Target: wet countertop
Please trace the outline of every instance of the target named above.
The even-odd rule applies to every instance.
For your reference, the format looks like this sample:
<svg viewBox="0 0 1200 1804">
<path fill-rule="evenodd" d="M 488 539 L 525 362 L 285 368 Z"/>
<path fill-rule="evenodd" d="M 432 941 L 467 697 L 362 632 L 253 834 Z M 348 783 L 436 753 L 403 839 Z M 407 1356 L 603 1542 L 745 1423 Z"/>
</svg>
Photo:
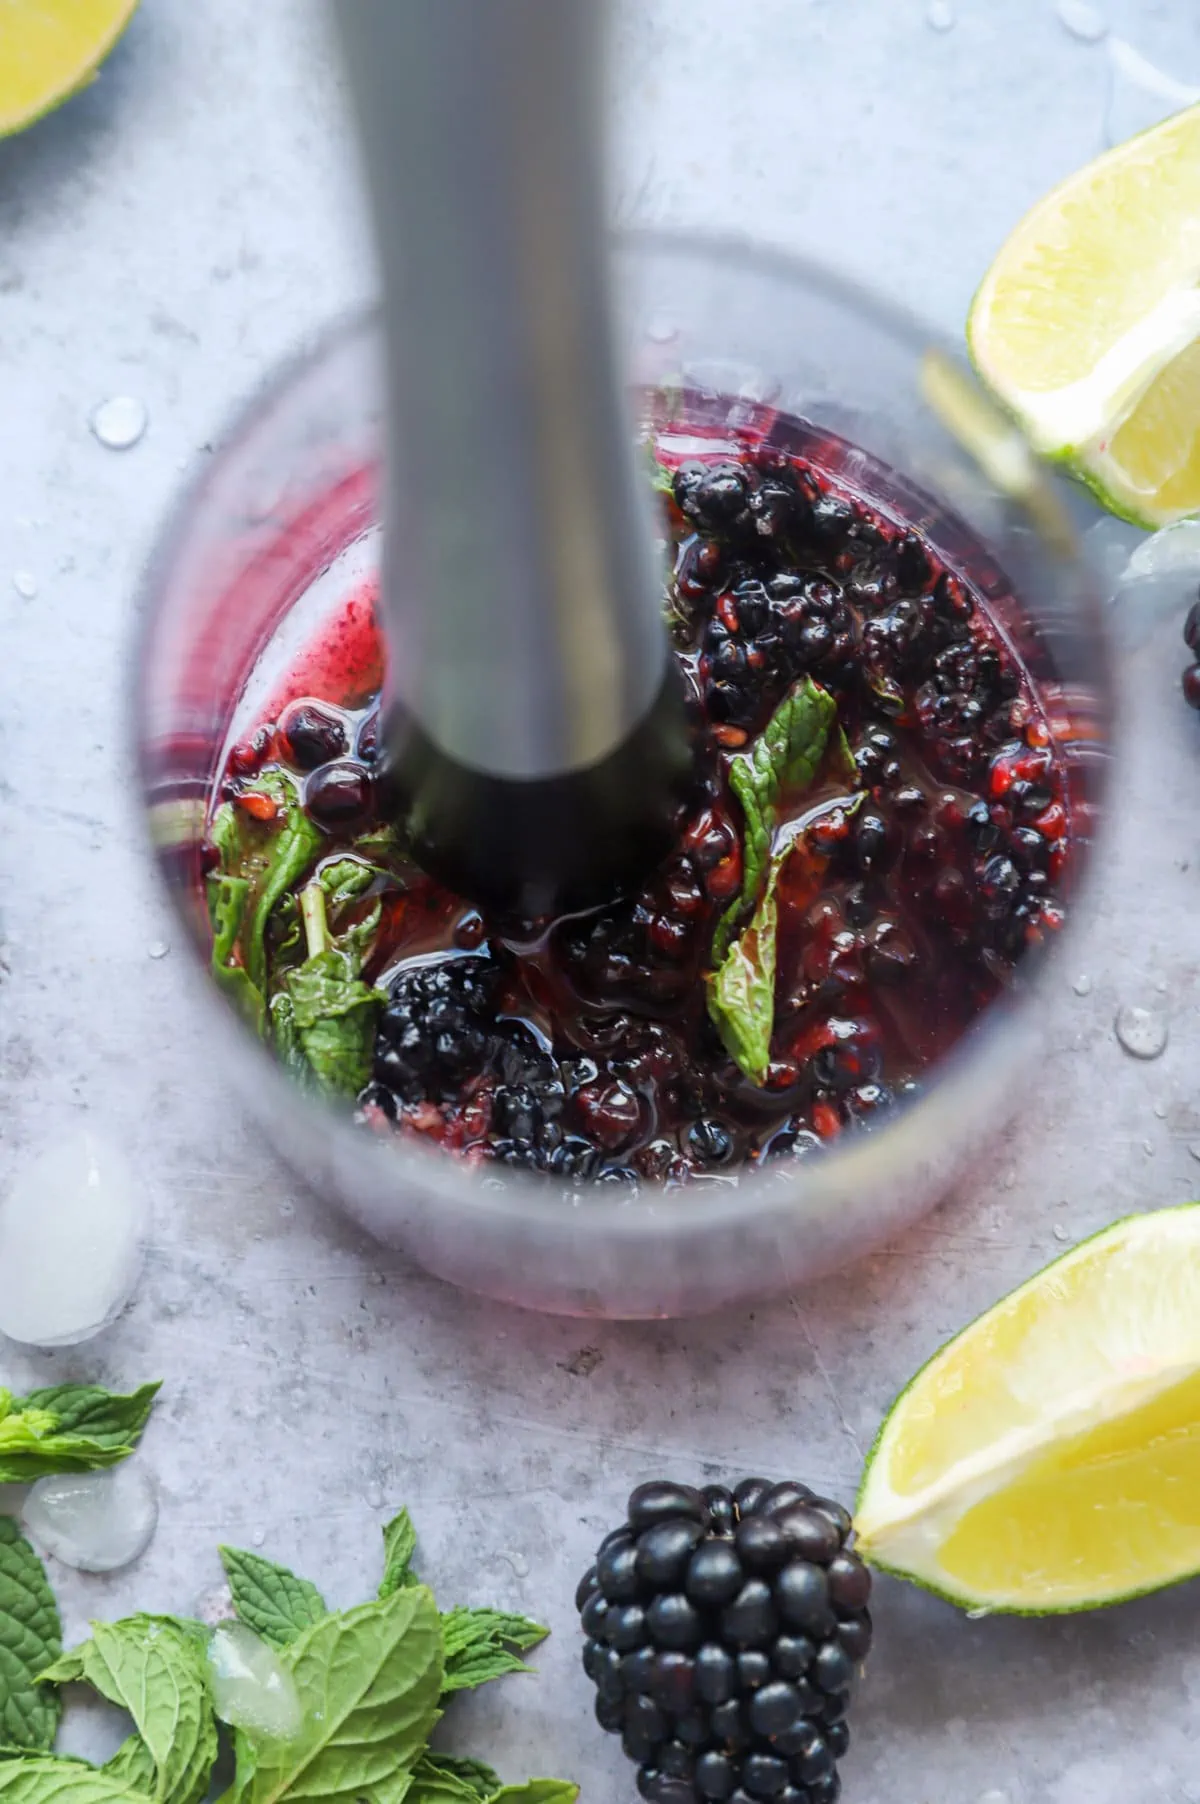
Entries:
<svg viewBox="0 0 1200 1804">
<path fill-rule="evenodd" d="M 135 1157 L 156 1210 L 149 1259 L 135 1303 L 98 1342 L 54 1357 L 0 1352 L 0 1381 L 17 1386 L 62 1375 L 166 1383 L 144 1450 L 161 1486 L 161 1526 L 141 1562 L 111 1579 L 54 1571 L 69 1629 L 137 1607 L 187 1610 L 217 1575 L 215 1543 L 259 1544 L 347 1603 L 373 1588 L 381 1519 L 407 1501 L 421 1530 L 424 1568 L 443 1599 L 519 1607 L 552 1623 L 537 1681 L 507 1681 L 462 1704 L 457 1737 L 515 1778 L 531 1771 L 577 1776 L 588 1804 L 632 1799 L 631 1772 L 593 1723 L 573 1627 L 573 1583 L 634 1482 L 656 1473 L 796 1475 L 848 1499 L 885 1404 L 943 1338 L 1072 1240 L 1128 1211 L 1183 1200 L 1200 1191 L 1199 727 L 1178 699 L 1181 603 L 1160 626 L 1125 634 L 1123 769 L 1105 869 L 1018 1118 L 954 1197 L 897 1244 L 812 1291 L 696 1323 L 608 1326 L 541 1319 L 459 1295 L 364 1241 L 300 1186 L 247 1125 L 189 1018 L 178 947 L 143 865 L 129 786 L 123 696 L 137 579 L 163 511 L 238 403 L 278 359 L 370 289 L 341 98 L 318 18 L 296 0 L 153 0 L 93 88 L 0 153 L 0 1182 L 71 1123 L 94 1123 Z M 740 233 L 825 256 L 954 332 L 990 255 L 1027 204 L 1102 146 L 1106 113 L 1122 131 L 1144 122 L 1104 23 L 1173 79 L 1200 83 L 1200 15 L 1169 0 L 1067 7 L 1073 31 L 1046 0 L 786 0 L 630 0 L 621 17 L 617 197 L 623 218 Z M 1200 1798 L 1195 1725 L 1200 1686 L 1198 1587 L 1063 1623 L 966 1621 L 938 1601 L 880 1584 L 878 1650 L 855 1712 L 845 1797 L 861 1804 L 1179 1804 Z M 1122 1002 L 1166 1010 L 1171 1038 L 1161 1058 L 1141 1063 L 1120 1050 L 1111 1024 Z M 88 415 L 114 394 L 143 402 L 149 430 L 121 454 L 96 442 Z"/>
</svg>

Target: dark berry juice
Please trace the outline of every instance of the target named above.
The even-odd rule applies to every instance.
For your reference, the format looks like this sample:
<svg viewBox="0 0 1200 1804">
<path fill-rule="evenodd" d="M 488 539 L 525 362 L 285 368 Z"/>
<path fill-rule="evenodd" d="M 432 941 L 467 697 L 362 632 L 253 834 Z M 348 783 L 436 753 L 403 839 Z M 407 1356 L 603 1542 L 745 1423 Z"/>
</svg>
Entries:
<svg viewBox="0 0 1200 1804">
<path fill-rule="evenodd" d="M 741 429 L 660 421 L 646 442 L 670 559 L 664 606 L 694 719 L 697 760 L 693 798 L 679 815 L 675 850 L 640 892 L 586 915 L 524 922 L 490 917 L 425 876 L 386 810 L 377 758 L 381 644 L 370 587 L 358 592 L 292 660 L 287 679 L 245 715 L 227 757 L 206 851 L 216 979 L 303 1084 L 348 1100 L 367 1129 L 430 1138 L 469 1162 L 617 1185 L 730 1181 L 746 1166 L 805 1157 L 888 1118 L 1063 922 L 1071 803 L 1054 719 L 1031 681 L 1020 644 L 1020 602 L 964 528 L 884 501 L 862 453 L 789 417 L 767 414 Z"/>
</svg>

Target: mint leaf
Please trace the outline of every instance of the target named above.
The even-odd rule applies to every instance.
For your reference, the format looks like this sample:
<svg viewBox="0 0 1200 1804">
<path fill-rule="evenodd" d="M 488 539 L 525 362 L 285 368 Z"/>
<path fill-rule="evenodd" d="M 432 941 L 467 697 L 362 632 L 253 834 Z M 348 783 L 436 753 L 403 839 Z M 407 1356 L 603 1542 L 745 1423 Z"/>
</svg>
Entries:
<svg viewBox="0 0 1200 1804">
<path fill-rule="evenodd" d="M 329 1095 L 353 1096 L 369 1081 L 372 1066 L 376 1017 L 384 1001 L 381 993 L 360 981 L 364 946 L 374 935 L 380 915 L 379 908 L 337 940 L 330 939 L 325 894 L 319 879 L 306 885 L 299 898 L 309 956 L 302 965 L 283 974 L 287 1007 L 272 1005 L 272 1017 L 285 1059 L 294 1067 L 297 1054 L 303 1058 L 314 1086 Z"/>
<path fill-rule="evenodd" d="M 530 1671 L 518 1654 L 538 1644 L 549 1632 L 547 1628 L 524 1617 L 486 1609 L 458 1608 L 445 1613 L 441 1619 L 445 1653 L 445 1691 L 450 1692 L 472 1688 L 508 1674 Z"/>
<path fill-rule="evenodd" d="M 743 874 L 740 893 L 717 924 L 712 947 L 712 963 L 719 966 L 733 938 L 738 921 L 757 902 L 770 859 L 770 847 L 777 823 L 777 805 L 782 792 L 806 789 L 815 777 L 836 717 L 836 702 L 828 692 L 807 676 L 793 685 L 750 750 L 734 757 L 729 764 L 729 782 L 742 807 L 744 819 Z"/>
<path fill-rule="evenodd" d="M 419 1583 L 412 1566 L 416 1547 L 416 1533 L 409 1511 L 405 1508 L 383 1528 L 385 1567 L 378 1591 L 379 1598 L 386 1598 L 398 1590 Z"/>
<path fill-rule="evenodd" d="M 353 857 L 343 857 L 321 868 L 317 877 L 327 898 L 330 912 L 334 916 L 351 900 L 361 896 L 382 873 L 378 868 Z"/>
<path fill-rule="evenodd" d="M 261 994 L 266 992 L 268 978 L 265 942 L 267 922 L 275 906 L 297 882 L 323 843 L 320 831 L 304 812 L 297 799 L 287 805 L 285 823 L 274 844 L 270 861 L 254 904 L 247 935 L 243 940 L 243 956 L 250 979 Z"/>
<path fill-rule="evenodd" d="M 410 1804 L 440 1804 L 440 1800 L 477 1799 L 486 1803 L 503 1784 L 498 1774 L 486 1763 L 473 1758 L 428 1751 L 415 1769 L 413 1791 L 410 1795 Z"/>
<path fill-rule="evenodd" d="M 432 1755 L 427 1752 L 417 1763 L 412 1776 L 411 1788 L 405 1795 L 403 1804 L 478 1804 L 489 1799 L 500 1782 L 498 1776 L 494 1776 L 494 1784 L 485 1791 L 441 1763 L 445 1757 Z"/>
<path fill-rule="evenodd" d="M 707 980 L 709 1013 L 728 1052 L 746 1076 L 759 1087 L 765 1083 L 770 1060 L 770 1043 L 774 1022 L 777 924 L 776 883 L 787 854 L 786 850 L 772 864 L 766 888 L 752 919 L 716 971 Z"/>
<path fill-rule="evenodd" d="M 146 1796 L 126 1788 L 119 1779 L 74 1758 L 45 1756 L 0 1761 L 0 1804 L 146 1804 Z"/>
<path fill-rule="evenodd" d="M 579 1795 L 579 1786 L 565 1780 L 537 1778 L 529 1780 L 522 1784 L 504 1786 L 493 1795 L 487 1804 L 574 1804 Z"/>
<path fill-rule="evenodd" d="M 262 1741 L 253 1748 L 240 1730 L 235 1737 L 239 1769 L 226 1804 L 278 1804 L 279 1800 L 309 1800 L 311 1804 L 356 1804 L 365 1796 L 377 1804 L 400 1804 L 438 1715 L 438 1700 L 442 1687 L 441 1635 L 432 1594 L 424 1587 L 413 1587 L 321 1620 L 280 1652 L 295 1681 L 304 1716 L 301 1734 L 287 1745 Z"/>
<path fill-rule="evenodd" d="M 217 986 L 224 991 L 234 1008 L 258 1034 L 262 1035 L 264 1015 L 264 997 L 235 955 L 250 894 L 248 879 L 215 873 L 209 877 L 207 885 L 208 910 L 213 941 L 210 969 Z"/>
<path fill-rule="evenodd" d="M 235 1610 L 240 1620 L 274 1648 L 283 1648 L 330 1613 L 317 1588 L 309 1581 L 253 1552 L 222 1546 L 218 1550 L 229 1584 Z"/>
<path fill-rule="evenodd" d="M 25 1407 L 45 1409 L 57 1416 L 56 1432 L 86 1439 L 97 1447 L 110 1450 L 118 1460 L 132 1451 L 146 1426 L 161 1385 L 161 1380 L 141 1386 L 131 1393 L 115 1393 L 96 1386 L 66 1384 L 34 1390 L 23 1399 Z"/>
<path fill-rule="evenodd" d="M 359 980 L 360 959 L 333 946 L 284 976 L 297 1041 L 318 1088 L 330 1095 L 355 1096 L 371 1078 L 376 1016 L 383 1004 L 382 994 Z"/>
<path fill-rule="evenodd" d="M 151 1383 L 128 1395 L 110 1393 L 98 1387 L 65 1384 L 34 1391 L 22 1399 L 13 1398 L 10 1392 L 0 1390 L 0 1483 L 27 1483 L 47 1474 L 77 1472 L 114 1465 L 134 1451 L 160 1385 Z"/>
<path fill-rule="evenodd" d="M 53 1746 L 61 1703 L 55 1690 L 38 1682 L 43 1668 L 61 1653 L 61 1627 L 57 1606 L 40 1560 L 12 1517 L 0 1516 L 0 1742 L 19 1749 L 48 1750 Z"/>
<path fill-rule="evenodd" d="M 269 767 L 242 788 L 241 794 L 264 796 L 276 808 L 274 818 L 260 822 L 236 802 L 225 803 L 215 812 L 208 830 L 209 840 L 219 853 L 222 870 L 208 880 L 209 913 L 214 935 L 213 974 L 261 1032 L 264 1018 L 253 997 L 265 998 L 268 989 L 267 928 L 273 912 L 298 881 L 319 850 L 323 835 L 303 810 L 295 781 L 282 770 Z M 235 948 L 240 951 L 240 964 L 234 961 Z M 244 971 L 244 982 L 235 975 Z"/>
<path fill-rule="evenodd" d="M 154 1760 L 141 1736 L 135 1732 L 126 1739 L 103 1766 L 102 1771 L 132 1791 L 140 1792 L 148 1797 L 153 1794 L 157 1778 Z"/>
<path fill-rule="evenodd" d="M 94 1622 L 92 1638 L 66 1654 L 45 1671 L 43 1678 L 59 1683 L 81 1678 L 111 1702 L 129 1711 L 146 1755 L 128 1750 L 128 1742 L 119 1752 L 118 1775 L 145 1774 L 148 1763 L 155 1776 L 150 1796 L 160 1804 L 195 1804 L 205 1793 L 217 1752 L 217 1731 L 202 1664 L 204 1648 L 192 1632 L 170 1618 L 141 1614 L 112 1623 Z"/>
</svg>

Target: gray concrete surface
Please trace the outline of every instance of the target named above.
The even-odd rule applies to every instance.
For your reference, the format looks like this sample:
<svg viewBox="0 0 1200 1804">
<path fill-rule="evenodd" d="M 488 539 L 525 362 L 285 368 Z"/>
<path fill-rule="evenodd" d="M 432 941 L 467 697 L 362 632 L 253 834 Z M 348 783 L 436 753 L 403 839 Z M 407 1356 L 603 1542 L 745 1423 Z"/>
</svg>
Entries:
<svg viewBox="0 0 1200 1804">
<path fill-rule="evenodd" d="M 67 1118 L 92 1120 L 130 1145 L 156 1201 L 150 1264 L 133 1307 L 98 1343 L 54 1358 L 0 1351 L 0 1380 L 16 1385 L 61 1374 L 166 1382 L 145 1450 L 162 1483 L 160 1532 L 139 1565 L 108 1580 L 55 1571 L 70 1630 L 133 1606 L 185 1608 L 216 1575 L 215 1542 L 261 1542 L 348 1602 L 374 1582 L 379 1520 L 407 1500 L 422 1531 L 425 1569 L 446 1600 L 493 1601 L 542 1614 L 555 1628 L 535 1681 L 511 1681 L 457 1708 L 454 1736 L 516 1777 L 535 1770 L 578 1776 L 587 1804 L 620 1804 L 634 1793 L 618 1749 L 594 1728 L 571 1621 L 573 1582 L 632 1482 L 657 1471 L 797 1474 L 846 1497 L 887 1400 L 941 1339 L 1070 1240 L 1126 1211 L 1185 1199 L 1200 1189 L 1200 971 L 1194 946 L 1200 733 L 1176 697 L 1182 654 L 1174 619 L 1125 661 L 1127 763 L 1107 874 L 1076 959 L 1091 992 L 1061 986 L 1049 1058 L 1004 1145 L 984 1151 L 971 1183 L 900 1244 L 811 1293 L 696 1324 L 607 1327 L 537 1319 L 457 1295 L 366 1245 L 301 1190 L 246 1126 L 182 1006 L 178 955 L 148 956 L 169 929 L 142 868 L 126 777 L 122 686 L 135 582 L 162 512 L 231 409 L 284 352 L 369 287 L 337 85 L 320 32 L 299 0 L 150 0 L 95 86 L 20 140 L 0 145 L 0 784 L 0 1181 Z M 953 331 L 993 250 L 1026 204 L 1101 146 L 1107 50 L 1069 35 L 1046 0 L 956 0 L 954 28 L 935 33 L 917 0 L 628 0 L 621 28 L 620 205 L 626 217 L 730 230 L 818 253 L 887 289 Z M 863 1804 L 1178 1804 L 1199 1799 L 1200 1595 L 1194 1587 L 1095 1617 L 1059 1623 L 965 1621 L 938 1602 L 881 1584 L 878 1652 L 857 1707 L 845 1796 Z M 1111 24 L 1176 75 L 1200 81 L 1200 21 L 1176 0 L 1126 0 L 1105 10 Z M 1136 1064 L 1113 1041 L 1114 1007 L 1152 994 L 1171 1009 L 1171 1045 L 1158 1063 Z M 149 407 L 148 436 L 121 456 L 100 448 L 86 426 L 95 403 L 125 391 Z"/>
</svg>

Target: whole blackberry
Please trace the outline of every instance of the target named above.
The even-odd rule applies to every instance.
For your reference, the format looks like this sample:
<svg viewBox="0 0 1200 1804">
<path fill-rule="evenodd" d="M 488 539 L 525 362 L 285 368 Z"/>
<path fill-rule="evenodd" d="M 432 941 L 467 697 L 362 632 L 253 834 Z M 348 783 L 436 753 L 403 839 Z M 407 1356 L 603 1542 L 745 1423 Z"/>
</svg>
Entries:
<svg viewBox="0 0 1200 1804">
<path fill-rule="evenodd" d="M 731 1490 L 658 1481 L 639 1486 L 630 1496 L 625 1523 L 606 1537 L 575 1596 L 585 1637 L 582 1665 L 596 1687 L 596 1715 L 602 1729 L 621 1735 L 624 1752 L 638 1766 L 637 1789 L 648 1804 L 743 1804 L 759 1799 L 777 1804 L 833 1804 L 841 1792 L 837 1762 L 848 1746 L 848 1689 L 870 1646 L 869 1571 L 853 1550 L 848 1512 L 799 1483 L 747 1478 Z"/>
<path fill-rule="evenodd" d="M 490 1051 L 498 970 L 489 959 L 470 955 L 403 969 L 392 983 L 377 1029 L 374 1056 L 374 1078 L 406 1103 L 456 1100 L 465 1082 L 482 1071 Z"/>
<path fill-rule="evenodd" d="M 1200 660 L 1200 599 L 1192 604 L 1186 617 L 1183 632 L 1183 638 L 1194 660 Z M 1182 683 L 1184 698 L 1191 707 L 1200 709 L 1200 661 L 1195 661 L 1188 665 L 1183 674 Z"/>
</svg>

